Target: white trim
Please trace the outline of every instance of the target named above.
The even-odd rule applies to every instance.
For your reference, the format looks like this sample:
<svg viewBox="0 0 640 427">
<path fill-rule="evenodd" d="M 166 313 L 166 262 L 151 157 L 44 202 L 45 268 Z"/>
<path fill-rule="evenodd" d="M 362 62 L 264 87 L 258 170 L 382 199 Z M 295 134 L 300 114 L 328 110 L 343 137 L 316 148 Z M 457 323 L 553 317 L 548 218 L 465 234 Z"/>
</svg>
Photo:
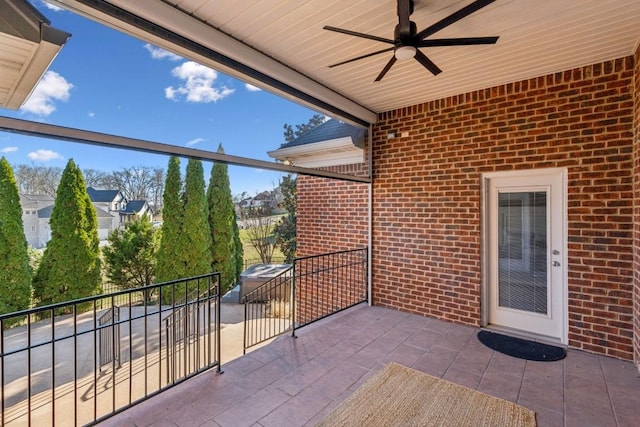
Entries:
<svg viewBox="0 0 640 427">
<path fill-rule="evenodd" d="M 351 137 L 344 137 L 330 140 L 282 148 L 270 151 L 267 154 L 271 157 L 283 162 L 287 160 L 298 166 L 312 168 L 335 166 L 364 163 L 364 150 L 354 145 Z"/>
</svg>

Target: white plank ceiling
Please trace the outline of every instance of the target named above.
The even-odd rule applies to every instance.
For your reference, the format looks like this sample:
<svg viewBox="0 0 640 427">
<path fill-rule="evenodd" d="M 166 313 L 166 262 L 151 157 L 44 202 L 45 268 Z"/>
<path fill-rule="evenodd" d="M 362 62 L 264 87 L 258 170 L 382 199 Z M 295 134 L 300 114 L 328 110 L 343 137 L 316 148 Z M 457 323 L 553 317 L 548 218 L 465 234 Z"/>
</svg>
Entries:
<svg viewBox="0 0 640 427">
<path fill-rule="evenodd" d="M 498 44 L 483 46 L 458 46 L 423 48 L 423 52 L 444 71 L 435 77 L 414 60 L 398 61 L 381 82 L 373 82 L 391 56 L 389 52 L 333 68 L 327 67 L 334 63 L 388 47 L 383 43 L 323 30 L 324 24 L 391 39 L 398 20 L 395 0 L 172 0 L 140 0 L 133 2 L 122 0 L 109 0 L 115 5 L 153 22 L 157 20 L 155 10 L 168 5 L 212 27 L 372 111 L 378 113 L 435 99 L 631 55 L 635 52 L 640 36 L 640 0 L 498 0 L 428 38 L 499 36 Z M 469 4 L 472 0 L 416 0 L 412 18 L 419 31 Z M 184 21 L 169 29 L 179 34 L 189 34 Z M 61 4 L 74 5 L 78 0 L 58 0 Z M 219 47 L 212 41 L 209 47 L 215 51 Z M 286 81 L 287 77 L 273 76 Z M 170 43 L 163 46 L 171 49 Z"/>
</svg>

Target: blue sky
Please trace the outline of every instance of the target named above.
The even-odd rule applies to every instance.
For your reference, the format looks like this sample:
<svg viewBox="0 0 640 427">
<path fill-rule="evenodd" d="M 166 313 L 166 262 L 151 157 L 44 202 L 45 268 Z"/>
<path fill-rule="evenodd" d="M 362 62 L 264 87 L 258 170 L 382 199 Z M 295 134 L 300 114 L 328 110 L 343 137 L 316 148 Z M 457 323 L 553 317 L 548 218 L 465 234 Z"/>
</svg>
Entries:
<svg viewBox="0 0 640 427">
<path fill-rule="evenodd" d="M 177 145 L 215 151 L 221 142 L 227 154 L 272 161 L 265 152 L 278 148 L 283 141 L 283 125 L 305 123 L 315 112 L 218 72 L 167 52 L 67 11 L 52 7 L 41 0 L 31 1 L 50 21 L 53 27 L 69 32 L 72 36 L 52 64 L 27 102 L 19 111 L 0 109 L 0 115 Z M 77 144 L 0 132 L 0 155 L 5 156 L 12 165 L 29 164 L 64 167 L 70 157 L 81 167 L 109 171 L 140 165 L 167 168 L 168 158 L 163 156 Z M 243 167 L 229 166 L 232 194 L 246 192 L 251 195 L 274 187 L 281 177 L 279 173 Z M 205 163 L 205 179 L 208 183 L 210 164 Z"/>
</svg>

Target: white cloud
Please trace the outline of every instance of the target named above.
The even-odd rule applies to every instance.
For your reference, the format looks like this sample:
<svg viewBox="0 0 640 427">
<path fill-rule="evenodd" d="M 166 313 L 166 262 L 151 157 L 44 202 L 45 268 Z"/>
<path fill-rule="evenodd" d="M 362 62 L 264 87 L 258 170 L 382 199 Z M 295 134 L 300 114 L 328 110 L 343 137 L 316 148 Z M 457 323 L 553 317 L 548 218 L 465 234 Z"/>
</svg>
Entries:
<svg viewBox="0 0 640 427">
<path fill-rule="evenodd" d="M 207 141 L 203 138 L 195 138 L 195 139 L 188 141 L 185 145 L 189 147 L 193 146 L 202 142 Z"/>
<path fill-rule="evenodd" d="M 260 91 L 263 90 L 259 88 L 250 84 L 246 83 L 245 82 L 245 87 L 248 91 L 253 92 Z"/>
<path fill-rule="evenodd" d="M 46 1 L 42 1 L 41 3 L 48 9 L 58 12 L 63 10 L 62 8 L 56 5 L 50 3 Z"/>
<path fill-rule="evenodd" d="M 18 151 L 18 147 L 12 146 L 8 147 L 6 147 L 0 150 L 0 152 L 5 153 L 10 153 Z"/>
<path fill-rule="evenodd" d="M 52 112 L 56 110 L 55 101 L 67 101 L 70 96 L 70 91 L 73 87 L 72 83 L 67 82 L 65 78 L 53 71 L 47 71 L 43 76 L 30 96 L 19 110 L 41 116 L 49 116 Z"/>
<path fill-rule="evenodd" d="M 214 70 L 191 61 L 188 61 L 173 69 L 171 74 L 183 81 L 182 85 L 175 88 L 173 86 L 165 88 L 165 96 L 169 99 L 177 101 L 184 98 L 187 102 L 203 103 L 216 102 L 234 93 L 234 90 L 223 86 L 215 88 L 214 84 L 219 74 Z"/>
<path fill-rule="evenodd" d="M 147 43 L 143 47 L 150 53 L 152 58 L 160 60 L 165 59 L 172 61 L 177 61 L 182 59 L 182 57 L 173 53 L 158 47 L 152 45 Z"/>
<path fill-rule="evenodd" d="M 88 112 L 88 117 L 92 118 L 95 117 L 95 113 L 93 112 Z"/>
<path fill-rule="evenodd" d="M 35 151 L 28 154 L 28 158 L 35 161 L 45 162 L 56 159 L 64 159 L 59 153 L 49 150 L 44 149 L 40 149 Z"/>
</svg>

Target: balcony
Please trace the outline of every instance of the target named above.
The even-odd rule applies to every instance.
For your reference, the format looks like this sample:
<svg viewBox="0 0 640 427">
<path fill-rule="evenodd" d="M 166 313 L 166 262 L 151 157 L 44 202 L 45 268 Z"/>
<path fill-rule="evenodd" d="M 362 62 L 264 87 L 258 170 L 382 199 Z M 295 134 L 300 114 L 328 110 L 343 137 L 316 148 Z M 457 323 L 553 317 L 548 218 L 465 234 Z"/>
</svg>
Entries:
<svg viewBox="0 0 640 427">
<path fill-rule="evenodd" d="M 427 318 L 378 307 L 361 304 L 296 331 L 297 339 L 286 335 L 222 366 L 223 375 L 211 369 L 102 422 L 103 426 L 170 426 L 292 426 L 313 425 L 334 408 L 384 365 L 393 361 L 500 398 L 516 402 L 536 412 L 538 426 L 633 426 L 640 417 L 640 377 L 631 363 L 569 349 L 566 359 L 556 362 L 530 362 L 496 353 L 482 345 L 476 338 L 477 328 Z"/>
</svg>

